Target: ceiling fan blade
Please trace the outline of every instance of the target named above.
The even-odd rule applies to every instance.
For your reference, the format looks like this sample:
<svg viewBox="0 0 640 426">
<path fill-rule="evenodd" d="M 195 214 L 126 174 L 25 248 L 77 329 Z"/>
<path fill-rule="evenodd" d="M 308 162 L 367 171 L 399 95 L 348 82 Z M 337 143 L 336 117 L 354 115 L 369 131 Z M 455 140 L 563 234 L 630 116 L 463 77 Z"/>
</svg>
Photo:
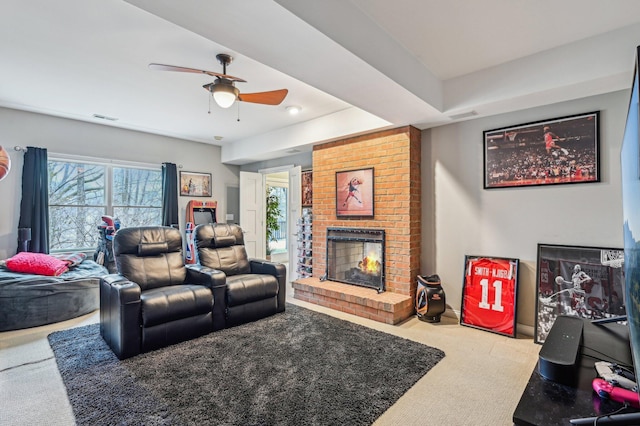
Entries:
<svg viewBox="0 0 640 426">
<path fill-rule="evenodd" d="M 288 93 L 288 89 L 282 89 L 273 91 L 252 93 L 242 93 L 237 96 L 240 101 L 255 103 L 270 105 L 279 105 L 284 99 Z"/>
<path fill-rule="evenodd" d="M 187 72 L 190 73 L 204 74 L 215 77 L 219 77 L 227 79 L 232 81 L 239 82 L 246 82 L 246 80 L 236 77 L 211 71 L 197 69 L 185 67 L 169 65 L 152 63 L 148 65 L 151 70 L 162 71 Z"/>
</svg>

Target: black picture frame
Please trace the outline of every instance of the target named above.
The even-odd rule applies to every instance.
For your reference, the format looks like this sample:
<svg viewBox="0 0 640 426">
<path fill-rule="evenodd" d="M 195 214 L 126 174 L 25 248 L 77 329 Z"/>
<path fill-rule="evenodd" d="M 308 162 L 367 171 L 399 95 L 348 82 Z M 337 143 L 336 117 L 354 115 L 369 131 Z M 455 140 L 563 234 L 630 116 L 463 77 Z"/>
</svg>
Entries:
<svg viewBox="0 0 640 426">
<path fill-rule="evenodd" d="M 624 302 L 624 252 L 622 248 L 574 246 L 539 243 L 537 251 L 536 282 L 536 317 L 534 341 L 540 344 L 544 342 L 556 318 L 560 315 L 566 315 L 589 319 L 598 319 L 622 316 L 626 314 Z"/>
<path fill-rule="evenodd" d="M 484 161 L 484 189 L 600 182 L 599 129 L 599 111 L 585 113 L 544 120 L 484 131 L 483 133 L 484 143 L 483 155 Z"/>
<path fill-rule="evenodd" d="M 374 167 L 368 168 L 336 172 L 336 215 L 338 218 L 351 217 L 374 217 Z"/>
<path fill-rule="evenodd" d="M 313 181 L 312 177 L 313 175 L 312 171 L 301 171 L 301 207 L 312 207 L 313 203 Z"/>
<path fill-rule="evenodd" d="M 513 258 L 485 256 L 465 255 L 460 324 L 511 337 L 516 337 L 517 329 L 517 302 L 519 259 Z"/>
<path fill-rule="evenodd" d="M 180 171 L 179 182 L 180 180 L 180 196 L 199 197 L 212 197 L 212 177 L 211 173 L 204 173 Z"/>
</svg>

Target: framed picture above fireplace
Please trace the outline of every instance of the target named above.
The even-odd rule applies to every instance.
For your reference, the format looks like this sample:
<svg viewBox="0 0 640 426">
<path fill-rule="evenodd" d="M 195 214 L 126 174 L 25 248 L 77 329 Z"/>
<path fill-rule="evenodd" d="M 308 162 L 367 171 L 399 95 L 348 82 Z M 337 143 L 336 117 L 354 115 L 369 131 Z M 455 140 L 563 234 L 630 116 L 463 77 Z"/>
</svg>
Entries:
<svg viewBox="0 0 640 426">
<path fill-rule="evenodd" d="M 460 324 L 469 326 L 512 337 L 516 337 L 516 311 L 518 272 L 519 259 L 478 256 L 466 255 L 465 260 L 465 268 L 464 272 Z"/>
<path fill-rule="evenodd" d="M 342 171 L 336 172 L 336 213 L 337 217 L 374 217 L 374 168 L 367 168 L 358 170 Z"/>
</svg>

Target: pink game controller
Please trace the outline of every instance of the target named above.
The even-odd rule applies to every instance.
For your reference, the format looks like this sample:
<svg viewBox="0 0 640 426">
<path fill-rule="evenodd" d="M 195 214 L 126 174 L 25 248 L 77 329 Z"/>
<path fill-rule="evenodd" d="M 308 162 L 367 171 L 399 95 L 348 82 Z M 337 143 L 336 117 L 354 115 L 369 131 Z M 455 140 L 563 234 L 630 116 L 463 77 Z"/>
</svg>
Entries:
<svg viewBox="0 0 640 426">
<path fill-rule="evenodd" d="M 595 378 L 592 383 L 592 386 L 595 392 L 601 397 L 610 399 L 622 403 L 627 403 L 636 408 L 640 408 L 640 398 L 638 393 L 619 387 L 613 385 L 605 380 L 600 378 Z"/>
</svg>

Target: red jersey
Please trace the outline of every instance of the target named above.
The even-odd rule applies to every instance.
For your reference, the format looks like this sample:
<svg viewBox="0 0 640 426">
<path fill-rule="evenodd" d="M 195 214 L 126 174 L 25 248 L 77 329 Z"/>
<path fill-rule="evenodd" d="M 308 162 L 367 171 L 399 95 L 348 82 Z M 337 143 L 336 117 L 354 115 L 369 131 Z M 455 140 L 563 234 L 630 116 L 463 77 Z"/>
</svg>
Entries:
<svg viewBox="0 0 640 426">
<path fill-rule="evenodd" d="M 515 297 L 517 274 L 516 262 L 508 259 L 473 258 L 468 261 L 465 273 L 465 285 L 463 289 L 463 295 L 461 321 L 466 324 L 488 329 L 503 334 L 514 335 L 515 319 Z"/>
<path fill-rule="evenodd" d="M 546 144 L 546 149 L 550 149 L 554 144 L 553 138 L 549 132 L 547 132 L 544 134 L 545 146 Z"/>
</svg>

